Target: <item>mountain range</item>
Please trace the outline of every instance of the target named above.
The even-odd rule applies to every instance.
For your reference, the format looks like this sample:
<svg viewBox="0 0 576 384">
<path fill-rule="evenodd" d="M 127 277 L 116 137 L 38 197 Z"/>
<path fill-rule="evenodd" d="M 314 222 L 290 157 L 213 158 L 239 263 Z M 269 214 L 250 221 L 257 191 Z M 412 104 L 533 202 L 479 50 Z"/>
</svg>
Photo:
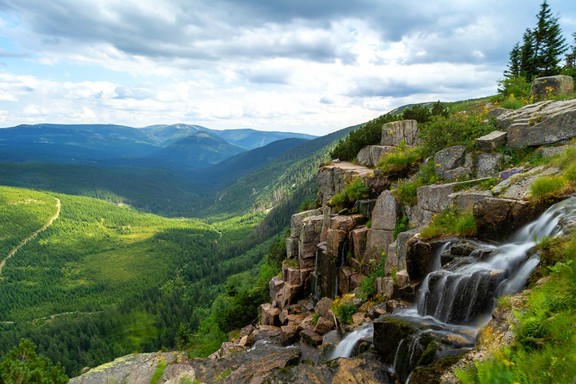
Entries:
<svg viewBox="0 0 576 384">
<path fill-rule="evenodd" d="M 293 138 L 309 140 L 315 136 L 296 133 L 259 131 L 251 129 L 225 130 L 215 130 L 196 125 L 177 124 L 171 125 L 156 125 L 143 128 L 135 128 L 118 125 L 80 125 L 39 124 L 35 125 L 21 125 L 14 127 L 0 129 L 0 161 L 13 162 L 30 162 L 76 164 L 97 164 L 131 166 L 158 167 L 179 170 L 191 170 L 204 168 L 222 161 L 237 154 L 264 146 L 278 140 Z"/>
</svg>

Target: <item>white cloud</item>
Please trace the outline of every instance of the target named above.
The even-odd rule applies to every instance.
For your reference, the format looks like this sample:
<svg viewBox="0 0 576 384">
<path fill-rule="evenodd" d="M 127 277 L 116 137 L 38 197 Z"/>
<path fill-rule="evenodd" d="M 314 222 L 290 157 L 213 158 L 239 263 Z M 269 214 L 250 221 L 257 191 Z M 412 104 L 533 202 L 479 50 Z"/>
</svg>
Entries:
<svg viewBox="0 0 576 384">
<path fill-rule="evenodd" d="M 393 0 L 385 2 L 373 0 L 288 0 L 265 2 L 259 0 L 167 1 L 61 0 L 2 0 L 0 6 L 0 54 L 5 65 L 0 73 L 0 120 L 3 126 L 26 123 L 114 123 L 135 126 L 181 122 L 204 125 L 214 128 L 252 127 L 258 129 L 291 130 L 321 134 L 368 120 L 403 104 L 435 100 L 453 100 L 494 94 L 512 46 L 535 21 L 538 6 L 521 0 L 485 0 L 424 2 L 413 0 Z M 550 1 L 552 9 L 562 15 L 561 22 L 573 27 L 576 13 L 567 0 Z"/>
</svg>

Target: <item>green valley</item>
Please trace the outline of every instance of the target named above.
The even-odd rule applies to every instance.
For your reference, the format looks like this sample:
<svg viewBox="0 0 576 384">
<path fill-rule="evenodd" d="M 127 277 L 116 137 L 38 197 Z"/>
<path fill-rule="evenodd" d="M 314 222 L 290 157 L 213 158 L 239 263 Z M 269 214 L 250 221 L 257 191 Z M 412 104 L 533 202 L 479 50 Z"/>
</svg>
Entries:
<svg viewBox="0 0 576 384">
<path fill-rule="evenodd" d="M 3 257 L 19 242 L 44 225 L 54 213 L 56 199 L 61 200 L 61 213 L 51 226 L 31 240 L 7 261 L 0 277 L 0 355 L 4 354 L 24 336 L 36 343 L 42 352 L 55 361 L 61 361 L 69 374 L 77 374 L 83 366 L 93 366 L 130 352 L 174 347 L 178 330 L 194 331 L 229 275 L 254 268 L 262 259 L 261 253 L 238 257 L 245 249 L 244 242 L 262 215 L 250 215 L 236 218 L 230 221 L 211 224 L 195 219 L 171 219 L 139 212 L 129 207 L 86 197 L 73 196 L 8 187 L 0 187 L 0 214 L 1 232 L 0 245 Z"/>
</svg>

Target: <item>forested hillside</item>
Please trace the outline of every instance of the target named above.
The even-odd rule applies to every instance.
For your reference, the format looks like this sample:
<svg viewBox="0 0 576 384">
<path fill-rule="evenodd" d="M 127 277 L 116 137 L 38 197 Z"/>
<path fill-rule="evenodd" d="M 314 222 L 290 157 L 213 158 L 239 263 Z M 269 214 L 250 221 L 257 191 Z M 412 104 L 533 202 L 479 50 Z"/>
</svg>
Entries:
<svg viewBox="0 0 576 384">
<path fill-rule="evenodd" d="M 175 347 L 177 332 L 190 333 L 196 329 L 207 308 L 222 289 L 221 285 L 229 275 L 254 268 L 264 258 L 260 252 L 242 258 L 243 241 L 261 217 L 249 216 L 211 225 L 195 219 L 168 219 L 94 199 L 5 187 L 0 187 L 0 211 L 2 259 L 20 240 L 44 225 L 54 213 L 56 199 L 61 200 L 61 213 L 51 226 L 23 247 L 7 262 L 0 275 L 0 340 L 0 355 L 4 354 L 24 336 L 39 345 L 39 350 L 53 360 L 62 362 L 69 374 L 77 374 L 83 366 L 93 366 L 130 352 Z"/>
</svg>

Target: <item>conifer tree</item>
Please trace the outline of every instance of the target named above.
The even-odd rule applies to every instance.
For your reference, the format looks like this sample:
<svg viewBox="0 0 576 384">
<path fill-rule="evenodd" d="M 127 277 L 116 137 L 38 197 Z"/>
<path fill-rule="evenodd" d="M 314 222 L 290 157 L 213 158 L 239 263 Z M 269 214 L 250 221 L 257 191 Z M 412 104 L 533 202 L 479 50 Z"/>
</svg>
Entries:
<svg viewBox="0 0 576 384">
<path fill-rule="evenodd" d="M 561 56 L 567 49 L 563 35 L 558 21 L 558 17 L 554 17 L 550 8 L 546 0 L 540 6 L 540 11 L 537 16 L 538 21 L 536 27 L 533 31 L 534 39 L 534 65 L 533 72 L 528 72 L 530 77 L 539 76 L 547 76 L 559 74 L 561 69 L 559 65 L 561 60 Z"/>
</svg>

